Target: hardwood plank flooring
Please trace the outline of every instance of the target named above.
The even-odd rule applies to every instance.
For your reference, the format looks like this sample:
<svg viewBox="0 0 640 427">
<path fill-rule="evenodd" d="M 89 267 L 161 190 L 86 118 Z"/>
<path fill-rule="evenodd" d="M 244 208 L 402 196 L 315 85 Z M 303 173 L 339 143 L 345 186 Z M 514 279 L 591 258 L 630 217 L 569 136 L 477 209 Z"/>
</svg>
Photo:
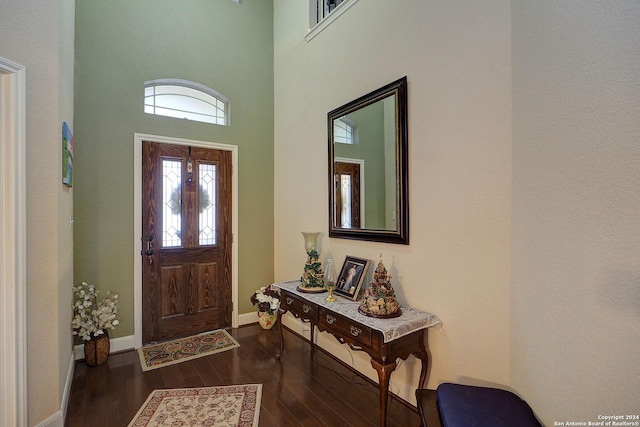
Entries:
<svg viewBox="0 0 640 427">
<path fill-rule="evenodd" d="M 257 325 L 251 325 L 228 331 L 240 343 L 240 347 L 220 353 L 146 372 L 141 369 L 137 352 L 129 351 L 111 355 L 107 363 L 98 367 L 89 367 L 82 361 L 76 363 L 65 427 L 122 427 L 128 424 L 151 392 L 156 389 L 197 387 L 257 383 L 263 384 L 259 427 L 304 426 L 353 426 L 374 427 L 378 425 L 379 411 L 377 386 L 320 350 L 311 351 L 309 344 L 294 334 L 285 330 L 286 348 L 281 360 L 277 361 L 274 356 L 279 340 L 277 329 L 263 330 Z M 421 426 L 420 418 L 415 408 L 395 398 L 390 398 L 387 425 L 391 427 Z"/>
</svg>

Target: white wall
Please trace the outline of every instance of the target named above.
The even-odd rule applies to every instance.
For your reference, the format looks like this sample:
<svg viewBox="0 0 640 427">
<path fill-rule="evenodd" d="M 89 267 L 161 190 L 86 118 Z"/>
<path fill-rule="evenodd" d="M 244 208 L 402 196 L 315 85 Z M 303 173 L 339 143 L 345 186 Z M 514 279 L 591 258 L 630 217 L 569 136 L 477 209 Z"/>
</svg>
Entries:
<svg viewBox="0 0 640 427">
<path fill-rule="evenodd" d="M 321 260 L 331 255 L 339 268 L 346 254 L 376 260 L 381 252 L 401 303 L 436 314 L 445 322 L 443 330 L 430 332 L 429 343 L 434 362 L 428 384 L 431 389 L 444 380 L 509 384 L 510 170 L 510 4 L 508 0 L 438 2 L 419 0 L 388 1 L 361 0 L 310 42 L 304 42 L 308 19 L 306 3 L 298 0 L 275 0 L 275 268 L 277 281 L 295 279 L 301 276 L 305 259 L 302 230 L 321 230 Z M 411 240 L 410 246 L 328 239 L 327 151 L 326 116 L 329 111 L 405 75 L 409 78 L 409 148 Z M 413 356 L 394 374 L 395 382 L 416 385 L 419 372 Z M 350 363 L 348 351 L 331 344 L 331 350 Z M 411 390 L 405 398 L 414 401 Z"/>
<path fill-rule="evenodd" d="M 63 120 L 73 125 L 73 48 L 74 0 L 41 1 L 31 0 L 0 0 L 0 55 L 26 67 L 27 85 L 27 313 L 28 320 L 27 331 L 28 418 L 29 425 L 35 425 L 52 417 L 61 423 L 61 406 L 71 358 L 72 344 L 70 327 L 73 271 L 72 232 L 68 226 L 72 210 L 72 191 L 64 188 L 61 182 L 61 129 Z"/>
<path fill-rule="evenodd" d="M 564 0 L 551 2 L 513 2 L 512 48 L 513 72 L 513 234 L 511 310 L 511 383 L 532 405 L 541 419 L 551 426 L 556 421 L 598 421 L 598 415 L 638 414 L 640 397 L 640 183 L 640 2 Z"/>
</svg>

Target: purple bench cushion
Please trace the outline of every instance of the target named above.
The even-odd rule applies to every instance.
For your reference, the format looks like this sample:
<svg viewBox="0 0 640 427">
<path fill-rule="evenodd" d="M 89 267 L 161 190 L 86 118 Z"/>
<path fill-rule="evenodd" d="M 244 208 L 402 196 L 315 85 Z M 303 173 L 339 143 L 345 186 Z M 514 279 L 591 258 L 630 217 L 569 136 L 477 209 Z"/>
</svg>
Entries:
<svg viewBox="0 0 640 427">
<path fill-rule="evenodd" d="M 515 394 L 505 390 L 448 383 L 444 383 L 437 387 L 437 400 L 443 427 L 541 427 L 529 405 Z"/>
</svg>

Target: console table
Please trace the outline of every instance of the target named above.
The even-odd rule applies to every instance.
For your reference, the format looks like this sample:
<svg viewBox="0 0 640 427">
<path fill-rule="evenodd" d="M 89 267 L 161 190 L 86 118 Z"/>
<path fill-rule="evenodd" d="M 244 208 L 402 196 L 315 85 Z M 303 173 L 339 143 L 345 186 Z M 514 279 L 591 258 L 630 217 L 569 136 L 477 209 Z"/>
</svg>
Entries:
<svg viewBox="0 0 640 427">
<path fill-rule="evenodd" d="M 310 325 L 311 335 L 310 345 L 313 351 L 315 344 L 314 338 L 315 328 L 330 333 L 341 343 L 346 344 L 354 351 L 365 351 L 371 358 L 371 364 L 378 374 L 380 395 L 380 427 L 386 427 L 386 422 L 389 381 L 391 374 L 397 367 L 396 359 L 405 360 L 412 354 L 422 362 L 418 388 L 423 388 L 427 373 L 429 360 L 425 345 L 427 334 L 427 329 L 442 324 L 435 315 L 403 306 L 401 316 L 389 319 L 381 319 L 366 316 L 358 312 L 359 303 L 338 297 L 336 302 L 325 302 L 326 293 L 315 294 L 298 292 L 297 288 L 300 280 L 273 284 L 281 293 L 278 315 L 280 339 L 280 348 L 276 355 L 276 359 L 280 359 L 284 350 L 282 315 L 288 312 Z"/>
</svg>

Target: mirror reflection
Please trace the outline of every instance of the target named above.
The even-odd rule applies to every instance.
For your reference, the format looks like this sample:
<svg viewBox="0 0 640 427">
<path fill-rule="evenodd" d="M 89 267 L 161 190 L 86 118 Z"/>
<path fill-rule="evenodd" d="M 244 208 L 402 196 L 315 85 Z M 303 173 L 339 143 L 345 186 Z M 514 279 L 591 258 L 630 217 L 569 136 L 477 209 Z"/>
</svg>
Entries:
<svg viewBox="0 0 640 427">
<path fill-rule="evenodd" d="M 406 206 L 407 183 L 406 171 L 406 79 L 405 77 L 333 111 L 328 114 L 330 167 L 330 237 L 336 237 L 402 243 L 408 244 L 408 210 Z"/>
</svg>

